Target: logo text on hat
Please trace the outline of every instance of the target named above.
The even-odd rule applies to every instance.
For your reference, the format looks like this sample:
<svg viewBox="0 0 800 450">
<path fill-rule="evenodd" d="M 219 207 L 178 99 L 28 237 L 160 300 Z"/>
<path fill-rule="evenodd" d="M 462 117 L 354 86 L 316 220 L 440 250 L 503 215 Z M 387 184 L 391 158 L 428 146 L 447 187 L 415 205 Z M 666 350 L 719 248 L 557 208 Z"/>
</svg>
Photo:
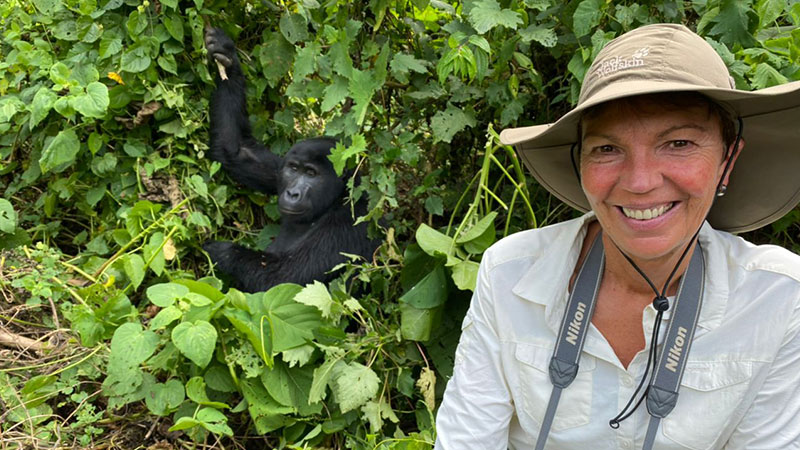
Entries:
<svg viewBox="0 0 800 450">
<path fill-rule="evenodd" d="M 629 58 L 625 58 L 618 56 L 606 59 L 598 63 L 596 68 L 593 73 L 600 78 L 614 73 L 620 70 L 643 66 L 645 65 L 645 58 L 649 53 L 649 47 L 643 47 L 633 53 Z"/>
</svg>

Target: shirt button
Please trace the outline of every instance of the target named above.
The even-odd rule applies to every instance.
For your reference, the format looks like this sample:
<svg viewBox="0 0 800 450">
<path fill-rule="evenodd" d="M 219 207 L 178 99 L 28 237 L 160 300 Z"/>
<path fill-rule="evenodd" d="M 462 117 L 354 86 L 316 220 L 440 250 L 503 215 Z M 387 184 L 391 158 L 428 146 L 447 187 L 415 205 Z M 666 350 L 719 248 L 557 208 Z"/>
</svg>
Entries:
<svg viewBox="0 0 800 450">
<path fill-rule="evenodd" d="M 632 443 L 628 440 L 623 440 L 621 443 L 622 448 L 627 449 L 632 448 Z"/>
<path fill-rule="evenodd" d="M 622 382 L 625 387 L 632 387 L 633 385 L 633 380 L 631 376 L 625 375 L 623 378 Z"/>
</svg>

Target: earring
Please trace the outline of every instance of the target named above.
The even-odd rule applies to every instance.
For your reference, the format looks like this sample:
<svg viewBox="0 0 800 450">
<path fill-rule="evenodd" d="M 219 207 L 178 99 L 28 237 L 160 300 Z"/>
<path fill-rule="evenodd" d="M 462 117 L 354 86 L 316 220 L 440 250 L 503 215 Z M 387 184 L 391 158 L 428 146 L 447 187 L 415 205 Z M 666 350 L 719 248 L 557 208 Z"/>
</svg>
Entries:
<svg viewBox="0 0 800 450">
<path fill-rule="evenodd" d="M 715 195 L 718 197 L 723 197 L 725 194 L 727 190 L 727 185 L 723 184 L 719 187 L 717 194 Z"/>
</svg>

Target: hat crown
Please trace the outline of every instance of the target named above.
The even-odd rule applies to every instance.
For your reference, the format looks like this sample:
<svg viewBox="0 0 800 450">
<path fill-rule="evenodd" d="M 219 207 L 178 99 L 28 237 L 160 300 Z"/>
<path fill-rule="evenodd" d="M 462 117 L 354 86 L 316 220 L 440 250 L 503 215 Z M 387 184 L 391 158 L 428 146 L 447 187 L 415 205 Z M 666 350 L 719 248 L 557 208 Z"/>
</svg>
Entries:
<svg viewBox="0 0 800 450">
<path fill-rule="evenodd" d="M 582 104 L 613 85 L 620 83 L 630 84 L 640 81 L 654 88 L 653 83 L 681 84 L 729 89 L 736 87 L 723 60 L 707 42 L 683 25 L 675 24 L 655 24 L 633 30 L 609 42 L 599 53 L 587 72 L 581 88 L 578 104 Z"/>
</svg>

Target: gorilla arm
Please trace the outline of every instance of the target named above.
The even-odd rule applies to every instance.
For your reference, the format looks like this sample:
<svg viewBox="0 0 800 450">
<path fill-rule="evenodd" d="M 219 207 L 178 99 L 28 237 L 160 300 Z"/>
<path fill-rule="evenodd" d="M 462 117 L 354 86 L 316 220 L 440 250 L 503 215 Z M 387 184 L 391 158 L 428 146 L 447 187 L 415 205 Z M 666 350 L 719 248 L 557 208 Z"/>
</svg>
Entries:
<svg viewBox="0 0 800 450">
<path fill-rule="evenodd" d="M 220 29 L 207 29 L 205 41 L 209 54 L 217 63 L 224 66 L 227 77 L 227 81 L 216 76 L 216 87 L 212 95 L 210 113 L 210 154 L 211 158 L 222 163 L 225 170 L 237 181 L 248 187 L 270 194 L 277 193 L 279 171 L 283 160 L 271 152 L 253 137 L 246 106 L 245 87 L 245 80 L 233 41 Z"/>
</svg>

